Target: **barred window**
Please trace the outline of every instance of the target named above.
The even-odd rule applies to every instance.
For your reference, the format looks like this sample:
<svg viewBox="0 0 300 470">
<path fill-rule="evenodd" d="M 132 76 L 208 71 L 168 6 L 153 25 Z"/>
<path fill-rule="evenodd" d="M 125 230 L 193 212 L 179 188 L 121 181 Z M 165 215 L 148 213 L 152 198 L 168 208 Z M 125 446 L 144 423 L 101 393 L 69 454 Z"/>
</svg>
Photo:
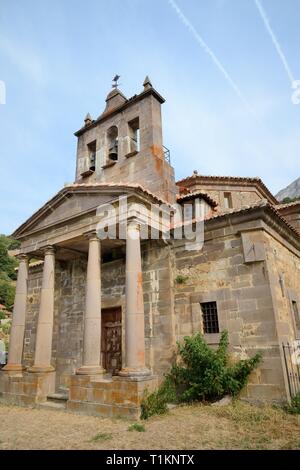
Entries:
<svg viewBox="0 0 300 470">
<path fill-rule="evenodd" d="M 218 313 L 217 308 L 217 303 L 215 302 L 204 302 L 206 303 L 201 303 L 202 314 L 203 320 L 203 327 L 204 333 L 219 333 Z"/>
</svg>

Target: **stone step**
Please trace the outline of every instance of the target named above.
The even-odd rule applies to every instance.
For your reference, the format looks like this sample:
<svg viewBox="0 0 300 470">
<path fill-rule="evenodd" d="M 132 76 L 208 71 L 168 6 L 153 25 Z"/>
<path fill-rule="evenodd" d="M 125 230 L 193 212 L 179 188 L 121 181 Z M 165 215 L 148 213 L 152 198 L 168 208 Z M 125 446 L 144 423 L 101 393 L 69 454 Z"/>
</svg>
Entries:
<svg viewBox="0 0 300 470">
<path fill-rule="evenodd" d="M 51 410 L 66 410 L 66 402 L 58 403 L 51 401 L 45 401 L 47 402 L 40 403 L 39 406 L 41 408 L 43 408 Z"/>
<path fill-rule="evenodd" d="M 47 402 L 55 403 L 60 404 L 65 404 L 69 397 L 68 392 L 55 392 L 57 393 L 49 394 L 47 397 Z"/>
</svg>

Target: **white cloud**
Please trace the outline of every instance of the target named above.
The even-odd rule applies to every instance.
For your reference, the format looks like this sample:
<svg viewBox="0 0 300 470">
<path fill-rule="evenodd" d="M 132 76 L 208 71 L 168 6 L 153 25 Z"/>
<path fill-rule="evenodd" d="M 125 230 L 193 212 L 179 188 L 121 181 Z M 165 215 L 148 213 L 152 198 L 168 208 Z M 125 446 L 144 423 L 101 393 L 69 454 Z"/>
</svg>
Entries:
<svg viewBox="0 0 300 470">
<path fill-rule="evenodd" d="M 22 73 L 35 83 L 41 85 L 47 83 L 47 73 L 45 63 L 45 61 L 39 56 L 37 52 L 31 49 L 24 44 L 22 44 L 12 41 L 8 38 L 4 37 L 0 37 L 0 52 L 6 56 L 14 66 L 16 66 L 19 70 Z"/>
</svg>

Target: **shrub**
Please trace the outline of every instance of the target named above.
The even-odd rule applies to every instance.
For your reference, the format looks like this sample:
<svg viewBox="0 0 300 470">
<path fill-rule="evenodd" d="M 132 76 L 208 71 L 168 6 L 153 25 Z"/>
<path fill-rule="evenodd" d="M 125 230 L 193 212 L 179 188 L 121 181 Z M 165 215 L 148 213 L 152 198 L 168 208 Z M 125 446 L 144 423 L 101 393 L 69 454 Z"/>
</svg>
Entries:
<svg viewBox="0 0 300 470">
<path fill-rule="evenodd" d="M 300 393 L 298 393 L 291 399 L 291 403 L 285 407 L 286 411 L 291 414 L 300 414 Z"/>
<path fill-rule="evenodd" d="M 151 415 L 164 414 L 167 410 L 167 403 L 176 401 L 176 393 L 174 383 L 169 377 L 166 377 L 164 381 L 160 387 L 156 391 L 149 395 L 147 391 L 145 393 L 141 405 L 141 419 L 148 419 Z"/>
<path fill-rule="evenodd" d="M 141 407 L 142 411 L 141 418 L 146 419 L 154 414 L 166 412 L 168 401 L 179 402 L 206 401 L 214 401 L 228 394 L 235 397 L 240 392 L 247 382 L 249 376 L 252 371 L 258 364 L 261 358 L 261 354 L 257 353 L 253 358 L 245 360 L 241 360 L 235 363 L 230 363 L 228 353 L 228 334 L 225 330 L 221 335 L 219 347 L 215 350 L 209 347 L 200 333 L 193 336 L 184 338 L 184 344 L 178 344 L 178 353 L 180 357 L 180 362 L 172 366 L 170 373 L 166 376 L 165 380 L 158 390 L 145 398 L 142 402 Z"/>
</svg>

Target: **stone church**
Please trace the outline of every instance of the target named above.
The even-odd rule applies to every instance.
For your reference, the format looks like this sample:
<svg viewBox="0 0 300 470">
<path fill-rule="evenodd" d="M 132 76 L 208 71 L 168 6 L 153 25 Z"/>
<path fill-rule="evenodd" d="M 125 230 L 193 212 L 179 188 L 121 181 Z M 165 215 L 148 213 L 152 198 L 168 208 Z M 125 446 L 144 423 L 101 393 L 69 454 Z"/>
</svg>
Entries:
<svg viewBox="0 0 300 470">
<path fill-rule="evenodd" d="M 82 127 L 75 134 L 78 140 L 75 182 L 64 187 L 11 235 L 20 241 L 18 275 L 9 350 L 8 363 L 0 373 L 0 396 L 7 401 L 23 405 L 49 406 L 105 416 L 138 416 L 140 403 L 145 389 L 153 391 L 174 360 L 177 340 L 200 331 L 212 347 L 217 346 L 221 330 L 228 329 L 231 358 L 247 358 L 261 350 L 263 359 L 258 369 L 253 372 L 243 395 L 248 400 L 286 400 L 291 396 L 290 378 L 282 345 L 300 339 L 300 204 L 280 204 L 259 178 L 207 176 L 196 173 L 176 182 L 170 160 L 170 152 L 163 146 L 161 109 L 164 100 L 146 76 L 141 93 L 127 99 L 115 85 L 107 97 L 104 111 L 94 120 L 88 113 Z M 204 242 L 201 249 L 188 249 L 184 239 L 175 239 L 171 230 L 169 239 L 160 236 L 155 239 L 141 237 L 142 213 L 135 208 L 142 204 L 151 226 L 155 226 L 161 236 L 164 229 L 160 214 L 156 217 L 149 215 L 152 205 L 161 204 L 165 207 L 192 204 L 196 198 L 204 203 Z M 125 196 L 129 209 L 124 236 L 120 236 L 120 226 L 116 237 L 100 239 L 97 233 L 100 210 L 108 203 L 118 209 L 118 202 Z"/>
</svg>

